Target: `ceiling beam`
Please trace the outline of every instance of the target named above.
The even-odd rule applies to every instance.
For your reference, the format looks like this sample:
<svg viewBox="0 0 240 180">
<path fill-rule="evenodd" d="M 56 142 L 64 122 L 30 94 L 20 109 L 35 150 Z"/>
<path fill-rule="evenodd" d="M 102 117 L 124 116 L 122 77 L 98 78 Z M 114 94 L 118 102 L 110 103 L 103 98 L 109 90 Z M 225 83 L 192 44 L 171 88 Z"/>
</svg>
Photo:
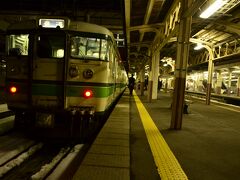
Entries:
<svg viewBox="0 0 240 180">
<path fill-rule="evenodd" d="M 137 42 L 128 44 L 129 48 L 131 46 L 138 46 L 143 47 L 147 47 L 151 46 L 152 42 L 153 41 L 146 41 L 144 42 Z"/>
<path fill-rule="evenodd" d="M 151 15 L 155 0 L 148 0 L 148 3 L 146 11 L 144 18 L 144 22 L 143 23 L 144 25 L 148 24 L 149 20 L 149 19 Z M 141 43 L 143 40 L 144 34 L 145 33 L 140 31 L 140 35 L 139 42 Z M 138 51 L 140 51 L 140 47 L 138 47 Z"/>
<path fill-rule="evenodd" d="M 213 44 L 206 41 L 200 40 L 202 39 L 190 38 L 189 41 L 193 43 L 202 43 L 204 45 L 209 45 L 207 46 L 212 47 L 213 45 Z M 173 37 L 169 39 L 168 42 L 169 43 L 176 42 L 177 41 L 177 37 Z"/>
<path fill-rule="evenodd" d="M 130 33 L 129 29 L 130 25 L 130 19 L 131 19 L 130 15 L 131 11 L 130 13 L 131 5 L 131 0 L 125 0 L 124 3 L 125 1 L 124 5 L 125 3 L 125 17 L 126 27 L 127 39 L 127 43 L 130 43 Z"/>
<path fill-rule="evenodd" d="M 218 20 L 220 21 L 215 22 L 217 21 L 213 22 L 213 23 L 217 25 L 222 26 L 226 28 L 225 30 L 226 32 L 226 30 L 232 32 L 230 33 L 235 33 L 239 35 L 240 33 L 240 28 L 239 24 L 231 23 L 226 21 L 222 21 Z"/>
<path fill-rule="evenodd" d="M 179 11 L 181 7 L 180 0 L 175 0 L 169 10 L 167 14 L 164 19 L 163 23 L 165 26 L 162 33 L 164 37 L 165 38 L 160 38 L 157 36 L 156 35 L 152 44 L 152 48 L 153 52 L 155 51 L 159 51 L 167 44 L 169 39 L 174 36 L 176 35 L 178 28 L 178 22 L 180 18 L 179 15 Z"/>
<path fill-rule="evenodd" d="M 155 24 L 143 25 L 137 26 L 133 26 L 129 28 L 129 31 L 135 31 L 147 29 L 152 29 L 154 32 L 155 30 L 154 29 L 157 29 L 158 31 L 158 28 L 166 26 L 162 23 L 157 23 Z"/>
<path fill-rule="evenodd" d="M 199 9 L 203 4 L 206 4 L 204 3 L 208 0 L 196 0 L 198 1 L 193 1 L 192 3 L 186 12 L 184 12 L 183 17 L 184 18 L 191 16 L 193 16 Z"/>
</svg>

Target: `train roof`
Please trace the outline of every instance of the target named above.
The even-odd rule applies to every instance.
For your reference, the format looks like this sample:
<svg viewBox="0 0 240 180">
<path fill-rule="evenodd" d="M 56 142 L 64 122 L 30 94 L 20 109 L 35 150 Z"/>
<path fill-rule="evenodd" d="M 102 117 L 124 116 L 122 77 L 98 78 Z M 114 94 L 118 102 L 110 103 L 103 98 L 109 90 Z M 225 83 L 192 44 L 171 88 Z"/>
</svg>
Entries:
<svg viewBox="0 0 240 180">
<path fill-rule="evenodd" d="M 83 22 L 76 21 L 72 21 L 72 23 L 71 21 L 68 29 L 71 30 L 76 31 L 89 32 L 96 33 L 105 34 L 113 37 L 113 35 L 111 31 L 106 28 L 105 27 L 94 24 Z"/>
<path fill-rule="evenodd" d="M 61 19 L 65 21 L 64 25 L 65 26 L 61 29 L 66 30 L 82 32 L 87 32 L 94 33 L 105 34 L 112 37 L 114 39 L 112 32 L 106 28 L 102 26 L 95 24 L 85 22 L 77 21 L 69 21 L 71 20 L 64 18 L 66 19 Z M 42 28 L 45 28 L 41 26 L 39 24 L 39 19 L 35 19 L 33 20 L 21 21 L 17 23 L 11 24 L 8 26 L 7 30 L 28 30 Z M 54 28 L 53 26 L 51 29 Z M 51 18 L 48 19 L 51 20 Z"/>
</svg>

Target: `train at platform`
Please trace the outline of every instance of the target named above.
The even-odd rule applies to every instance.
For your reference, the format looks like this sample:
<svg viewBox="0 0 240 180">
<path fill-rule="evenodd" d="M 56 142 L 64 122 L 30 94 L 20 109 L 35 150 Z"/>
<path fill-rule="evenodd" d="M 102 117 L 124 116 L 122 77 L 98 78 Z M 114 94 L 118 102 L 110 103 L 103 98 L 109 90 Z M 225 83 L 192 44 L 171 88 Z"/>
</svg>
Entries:
<svg viewBox="0 0 240 180">
<path fill-rule="evenodd" d="M 9 109 L 15 112 L 15 127 L 18 129 L 31 130 L 50 137 L 62 137 L 85 138 L 92 132 L 99 128 L 104 122 L 104 117 L 113 106 L 122 94 L 127 86 L 128 78 L 112 32 L 105 27 L 89 23 L 72 21 L 66 18 L 48 18 L 43 17 L 12 24 L 8 27 L 6 35 L 6 74 L 7 104 Z"/>
</svg>

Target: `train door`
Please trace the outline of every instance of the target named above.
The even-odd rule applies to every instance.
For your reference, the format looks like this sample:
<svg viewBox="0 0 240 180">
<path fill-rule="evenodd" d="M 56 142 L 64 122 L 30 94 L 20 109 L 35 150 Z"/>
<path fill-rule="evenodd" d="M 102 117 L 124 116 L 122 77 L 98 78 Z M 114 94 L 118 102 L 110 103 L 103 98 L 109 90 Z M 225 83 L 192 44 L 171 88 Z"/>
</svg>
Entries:
<svg viewBox="0 0 240 180">
<path fill-rule="evenodd" d="M 64 67 L 65 47 L 66 37 L 65 33 L 61 32 L 52 32 L 47 32 L 37 34 L 35 38 L 35 42 L 34 56 L 32 64 L 32 102 L 33 106 L 42 107 L 45 109 L 57 109 L 63 107 L 63 103 L 64 99 L 63 97 L 64 91 L 63 87 L 64 77 Z"/>
<path fill-rule="evenodd" d="M 6 44 L 7 44 L 6 61 L 6 79 L 7 97 L 7 101 L 9 109 L 19 109 L 26 108 L 29 104 L 29 95 L 28 97 L 29 91 L 29 63 L 31 55 L 31 50 L 30 52 L 31 46 L 31 37 L 29 33 L 19 32 L 11 31 L 13 32 L 8 32 Z"/>
</svg>

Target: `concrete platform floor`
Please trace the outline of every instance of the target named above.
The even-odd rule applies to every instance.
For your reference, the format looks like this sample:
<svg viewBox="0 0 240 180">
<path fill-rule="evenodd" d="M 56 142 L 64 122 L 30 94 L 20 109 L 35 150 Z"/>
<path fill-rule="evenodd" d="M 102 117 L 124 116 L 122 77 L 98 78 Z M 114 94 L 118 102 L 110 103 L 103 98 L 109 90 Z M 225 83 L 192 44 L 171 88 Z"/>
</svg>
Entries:
<svg viewBox="0 0 240 180">
<path fill-rule="evenodd" d="M 182 130 L 169 130 L 171 118 L 171 108 L 170 110 L 171 99 L 170 95 L 166 93 L 160 92 L 157 100 L 154 100 L 150 103 L 147 102 L 147 96 L 139 96 L 141 100 L 148 112 L 181 165 L 188 178 L 194 180 L 234 180 L 239 179 L 240 171 L 240 109 L 238 110 L 211 104 L 210 106 L 194 99 L 189 108 L 190 114 L 183 114 L 183 119 Z M 155 170 L 154 164 L 151 161 L 151 153 L 147 152 L 149 147 L 142 145 L 147 143 L 143 133 L 144 131 L 140 124 L 137 122 L 139 118 L 133 98 L 130 98 L 130 109 L 131 131 L 130 141 L 131 143 L 131 179 L 157 179 L 158 175 Z"/>
<path fill-rule="evenodd" d="M 170 107 L 171 103 L 171 99 L 170 94 L 159 92 L 157 100 L 153 100 L 150 104 L 147 100 L 147 96 L 138 96 L 151 117 L 149 121 L 153 121 L 162 135 L 184 171 L 188 179 L 193 180 L 234 180 L 239 179 L 240 171 L 240 108 L 222 107 L 219 105 L 205 105 L 205 102 L 192 99 L 193 103 L 189 106 L 189 114 L 183 114 L 183 122 L 181 130 L 175 130 L 169 129 L 170 125 L 172 111 Z M 127 90 L 114 110 L 95 143 L 76 173 L 73 179 L 97 179 L 142 180 L 160 180 L 159 167 L 155 163 L 156 161 L 151 150 L 141 119 L 135 100 L 135 96 L 130 96 Z M 154 145 L 162 148 L 161 144 Z M 174 179 L 179 180 L 176 176 Z"/>
</svg>

